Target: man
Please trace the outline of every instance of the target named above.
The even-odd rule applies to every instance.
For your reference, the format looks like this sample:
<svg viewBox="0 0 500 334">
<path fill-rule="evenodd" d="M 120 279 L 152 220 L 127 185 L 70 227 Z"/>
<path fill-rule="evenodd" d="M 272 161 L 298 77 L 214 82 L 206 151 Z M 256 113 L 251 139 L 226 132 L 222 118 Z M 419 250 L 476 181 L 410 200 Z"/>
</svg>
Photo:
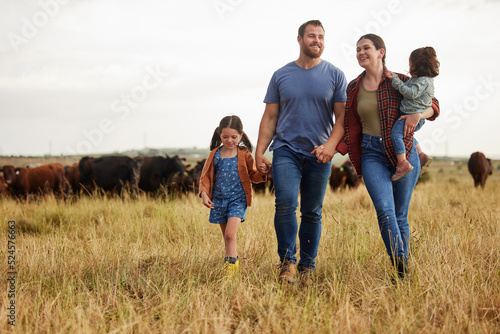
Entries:
<svg viewBox="0 0 500 334">
<path fill-rule="evenodd" d="M 300 245 L 300 260 L 297 267 L 302 283 L 307 286 L 313 284 L 313 274 L 321 233 L 322 206 L 331 168 L 331 160 L 344 133 L 344 115 L 347 82 L 342 71 L 330 63 L 320 58 L 324 48 L 324 30 L 320 21 L 312 20 L 301 25 L 297 39 L 300 46 L 299 58 L 276 71 L 272 77 L 264 101 L 266 105 L 260 125 L 258 140 L 255 154 L 257 166 L 264 172 L 271 168 L 271 163 L 263 156 L 269 145 L 273 155 L 272 163 L 275 194 L 275 212 L 274 221 L 281 267 L 279 280 L 290 283 L 295 282 L 296 246 L 296 239 L 298 230 Z M 298 205 L 299 191 L 301 200 L 301 221 L 299 230 L 295 212 Z"/>
</svg>

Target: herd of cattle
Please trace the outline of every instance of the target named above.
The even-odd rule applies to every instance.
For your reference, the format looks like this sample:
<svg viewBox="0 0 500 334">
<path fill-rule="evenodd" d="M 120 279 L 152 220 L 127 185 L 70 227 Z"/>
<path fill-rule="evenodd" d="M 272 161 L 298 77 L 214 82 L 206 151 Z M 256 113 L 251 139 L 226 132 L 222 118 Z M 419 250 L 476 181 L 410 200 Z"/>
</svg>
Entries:
<svg viewBox="0 0 500 334">
<path fill-rule="evenodd" d="M 32 168 L 26 167 L 3 166 L 0 170 L 0 198 L 7 195 L 27 199 L 30 194 L 48 194 L 53 193 L 65 196 L 70 195 L 92 194 L 96 192 L 108 192 L 120 194 L 125 189 L 133 193 L 143 192 L 151 195 L 166 194 L 179 194 L 198 191 L 199 180 L 205 160 L 199 161 L 193 166 L 185 165 L 184 161 L 178 155 L 171 157 L 167 156 L 141 157 L 131 158 L 127 156 L 105 156 L 97 158 L 85 157 L 78 162 L 70 166 L 64 166 L 59 163 L 52 163 Z M 351 162 L 346 161 L 339 167 L 332 165 L 331 171 L 330 184 L 332 191 L 357 188 L 361 180 L 356 174 Z M 484 187 L 487 176 L 492 173 L 491 160 L 486 158 L 482 152 L 474 152 L 468 162 L 468 168 L 474 180 L 474 185 Z M 273 194 L 273 185 L 272 170 L 269 171 L 267 183 L 254 184 L 254 193 L 266 193 L 267 188 Z"/>
<path fill-rule="evenodd" d="M 161 190 L 167 193 L 196 191 L 198 182 L 204 162 L 200 161 L 194 166 L 185 165 L 183 159 L 177 156 L 172 157 L 166 156 L 143 157 L 131 158 L 127 156 L 104 156 L 99 158 L 85 157 L 70 166 L 63 166 L 59 163 L 52 163 L 32 168 L 24 167 L 5 166 L 0 170 L 4 173 L 0 177 L 0 194 L 6 194 L 16 197 L 26 198 L 31 194 L 44 193 L 42 194 L 52 193 L 62 195 L 70 195 L 91 194 L 102 191 L 120 194 L 126 189 L 133 193 L 143 192 L 157 195 Z"/>
<path fill-rule="evenodd" d="M 64 166 L 59 163 L 51 163 L 35 167 L 17 167 L 9 165 L 0 168 L 0 197 L 9 196 L 26 199 L 33 194 L 52 194 L 66 196 L 93 194 L 97 192 L 120 194 L 125 190 L 134 193 L 146 193 L 154 196 L 162 194 L 182 194 L 190 192 L 197 193 L 199 181 L 205 160 L 198 161 L 194 166 L 184 164 L 185 160 L 176 155 L 172 157 L 162 156 L 132 158 L 127 156 L 84 157 L 72 165 Z M 350 163 L 346 161 L 341 167 L 332 166 L 330 185 L 332 190 L 351 188 L 356 188 L 360 182 Z M 267 182 L 253 185 L 256 194 L 274 193 L 272 169 L 268 173 Z"/>
</svg>

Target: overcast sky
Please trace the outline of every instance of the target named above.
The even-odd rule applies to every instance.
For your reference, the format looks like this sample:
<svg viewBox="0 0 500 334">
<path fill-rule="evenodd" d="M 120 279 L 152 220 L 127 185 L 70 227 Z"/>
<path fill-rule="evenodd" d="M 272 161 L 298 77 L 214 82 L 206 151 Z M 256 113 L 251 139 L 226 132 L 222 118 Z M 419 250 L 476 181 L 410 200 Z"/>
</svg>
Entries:
<svg viewBox="0 0 500 334">
<path fill-rule="evenodd" d="M 384 38 L 387 48 L 387 64 L 390 70 L 407 74 L 409 53 L 422 46 L 434 46 L 441 64 L 440 74 L 435 80 L 436 94 L 441 106 L 441 115 L 435 122 L 428 122 L 415 134 L 428 154 L 466 157 L 478 149 L 490 157 L 500 158 L 500 68 L 496 60 L 500 50 L 500 1 L 476 0 L 462 1 L 354 0 L 350 1 L 238 0 L 139 1 L 135 0 L 42 0 L 38 1 L 0 0 L 0 57 L 0 155 L 97 154 L 144 148 L 208 148 L 213 131 L 222 117 L 231 114 L 239 115 L 252 142 L 256 144 L 259 124 L 264 108 L 263 98 L 273 72 L 298 57 L 297 29 L 305 20 L 320 19 L 325 27 L 325 50 L 322 57 L 342 69 L 350 82 L 362 71 L 355 58 L 355 42 L 364 33 L 376 33 Z"/>
</svg>

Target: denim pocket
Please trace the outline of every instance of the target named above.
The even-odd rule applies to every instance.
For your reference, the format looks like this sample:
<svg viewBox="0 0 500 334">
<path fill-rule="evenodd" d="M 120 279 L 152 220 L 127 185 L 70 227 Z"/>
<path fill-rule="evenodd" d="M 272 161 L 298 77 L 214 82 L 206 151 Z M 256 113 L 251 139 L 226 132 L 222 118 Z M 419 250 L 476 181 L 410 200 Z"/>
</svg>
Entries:
<svg viewBox="0 0 500 334">
<path fill-rule="evenodd" d="M 371 138 L 369 138 L 363 137 L 361 145 L 362 148 L 367 148 L 371 146 Z"/>
</svg>

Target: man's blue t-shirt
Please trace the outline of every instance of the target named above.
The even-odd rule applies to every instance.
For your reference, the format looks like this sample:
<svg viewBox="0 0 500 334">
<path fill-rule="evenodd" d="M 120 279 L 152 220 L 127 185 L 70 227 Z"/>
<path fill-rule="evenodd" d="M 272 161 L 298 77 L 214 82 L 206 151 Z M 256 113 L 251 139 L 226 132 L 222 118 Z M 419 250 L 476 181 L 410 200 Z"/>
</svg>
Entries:
<svg viewBox="0 0 500 334">
<path fill-rule="evenodd" d="M 333 109 L 334 103 L 347 101 L 346 91 L 347 83 L 344 73 L 338 68 L 323 59 L 319 64 L 312 68 L 307 70 L 300 67 L 293 62 L 289 63 L 275 72 L 272 77 L 264 101 L 266 103 L 280 103 L 276 131 L 269 149 L 271 151 L 285 145 L 296 152 L 307 155 L 317 146 L 324 144 L 329 138 L 334 124 Z"/>
</svg>

